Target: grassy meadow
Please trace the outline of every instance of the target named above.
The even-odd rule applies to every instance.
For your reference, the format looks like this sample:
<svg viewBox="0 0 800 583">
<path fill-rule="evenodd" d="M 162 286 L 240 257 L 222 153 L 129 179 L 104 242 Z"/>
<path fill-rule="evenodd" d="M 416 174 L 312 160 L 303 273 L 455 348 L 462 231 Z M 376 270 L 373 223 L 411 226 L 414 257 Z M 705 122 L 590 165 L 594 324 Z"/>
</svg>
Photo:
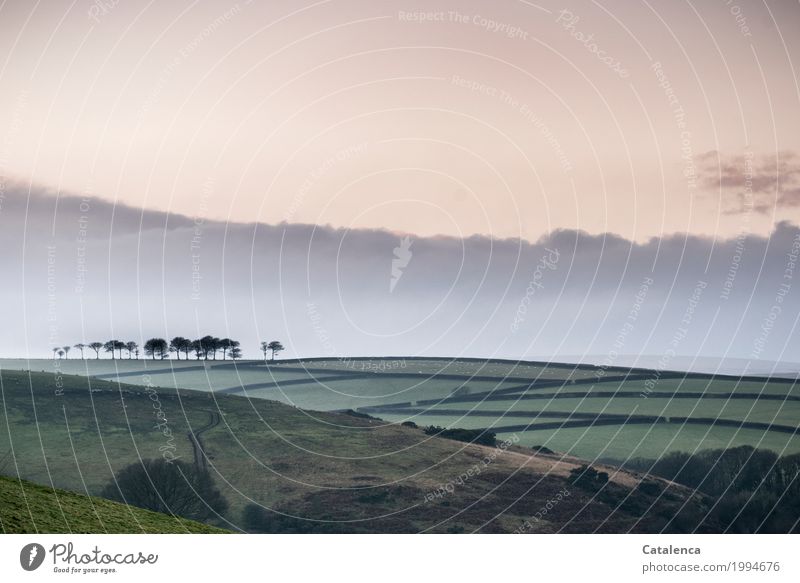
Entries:
<svg viewBox="0 0 800 583">
<path fill-rule="evenodd" d="M 710 501 L 688 489 L 629 471 L 598 465 L 609 477 L 602 490 L 572 487 L 571 476 L 585 462 L 568 456 L 533 451 L 516 443 L 522 435 L 511 434 L 511 446 L 501 449 L 432 436 L 419 429 L 357 415 L 306 409 L 239 393 L 129 384 L 67 373 L 65 365 L 56 373 L 0 370 L 2 409 L 0 417 L 0 474 L 86 495 L 97 495 L 119 469 L 139 460 L 168 456 L 206 466 L 230 507 L 208 523 L 233 531 L 247 530 L 242 519 L 254 505 L 267 514 L 266 532 L 512 532 L 524 526 L 530 532 L 600 532 L 713 530 L 713 521 L 707 520 Z M 530 524 L 531 518 L 563 491 L 569 492 L 545 518 Z M 212 370 L 209 375 L 228 388 L 236 370 Z M 142 382 L 142 370 L 135 370 L 136 363 L 126 363 L 133 374 L 123 379 Z M 248 374 L 274 374 L 255 364 L 243 367 Z M 645 492 L 639 486 L 644 479 L 662 484 Z M 331 398 L 326 389 L 318 387 L 320 404 Z M 439 385 L 442 393 L 452 389 L 453 379 Z"/>
<path fill-rule="evenodd" d="M 167 515 L 97 497 L 91 497 L 60 489 L 47 487 L 24 480 L 0 476 L 0 533 L 107 533 L 111 534 L 122 533 L 222 533 L 227 531 L 201 523 L 174 516 Z"/>
<path fill-rule="evenodd" d="M 491 430 L 504 439 L 515 434 L 524 446 L 540 445 L 581 458 L 624 460 L 633 457 L 658 457 L 670 452 L 750 445 L 783 454 L 800 453 L 800 439 L 795 431 L 800 423 L 800 383 L 791 380 L 751 377 L 743 378 L 634 369 L 605 369 L 584 365 L 468 359 L 393 358 L 321 359 L 289 360 L 266 364 L 262 361 L 120 360 L 0 361 L 0 366 L 7 369 L 29 369 L 75 374 L 141 386 L 149 383 L 157 387 L 194 389 L 220 395 L 242 395 L 254 400 L 278 401 L 298 408 L 319 411 L 357 410 L 392 423 L 412 422 L 421 425 Z"/>
</svg>

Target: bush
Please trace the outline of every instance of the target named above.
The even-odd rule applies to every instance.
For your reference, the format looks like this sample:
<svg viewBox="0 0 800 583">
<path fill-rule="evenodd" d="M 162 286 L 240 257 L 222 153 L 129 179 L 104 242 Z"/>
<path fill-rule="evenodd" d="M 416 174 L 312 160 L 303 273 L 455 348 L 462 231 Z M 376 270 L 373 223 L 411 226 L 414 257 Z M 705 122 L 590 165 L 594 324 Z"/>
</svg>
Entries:
<svg viewBox="0 0 800 583">
<path fill-rule="evenodd" d="M 160 458 L 133 463 L 116 473 L 116 481 L 112 480 L 102 491 L 101 496 L 113 500 L 162 513 L 172 514 L 196 520 L 204 520 L 225 512 L 228 506 L 227 502 L 215 485 L 211 476 L 207 470 L 198 469 L 194 465 L 178 460 L 167 461 Z"/>
<path fill-rule="evenodd" d="M 428 426 L 425 430 L 426 434 L 469 443 L 473 443 L 490 446 L 497 446 L 496 434 L 487 430 L 475 429 L 465 429 L 455 428 L 447 429 L 437 426 Z"/>
<path fill-rule="evenodd" d="M 401 426 L 413 428 L 418 428 L 418 426 L 415 422 L 411 421 L 405 421 L 401 423 Z"/>
<path fill-rule="evenodd" d="M 661 485 L 657 482 L 653 481 L 646 481 L 642 480 L 636 488 L 644 494 L 651 496 L 656 496 L 661 493 L 662 489 Z"/>
<path fill-rule="evenodd" d="M 595 491 L 601 488 L 608 483 L 609 477 L 606 472 L 600 472 L 589 466 L 583 465 L 570 471 L 570 482 L 574 485 L 586 489 Z"/>
<path fill-rule="evenodd" d="M 556 453 L 552 450 L 544 446 L 540 445 L 535 445 L 531 447 L 533 451 L 544 454 L 554 454 Z"/>
</svg>

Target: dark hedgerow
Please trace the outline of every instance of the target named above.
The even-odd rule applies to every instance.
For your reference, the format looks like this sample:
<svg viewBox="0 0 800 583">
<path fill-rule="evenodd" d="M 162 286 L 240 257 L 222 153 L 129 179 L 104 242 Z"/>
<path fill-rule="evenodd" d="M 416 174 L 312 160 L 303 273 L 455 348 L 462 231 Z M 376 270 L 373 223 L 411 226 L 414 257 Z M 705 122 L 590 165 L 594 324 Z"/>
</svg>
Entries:
<svg viewBox="0 0 800 583">
<path fill-rule="evenodd" d="M 351 409 L 346 410 L 342 411 L 343 414 L 354 417 L 358 418 L 371 420 L 382 421 L 380 418 L 358 411 Z"/>
<path fill-rule="evenodd" d="M 466 429 L 456 428 L 446 429 L 439 426 L 432 426 L 425 428 L 426 434 L 464 442 L 490 446 L 495 447 L 497 442 L 495 433 L 487 430 L 477 429 Z"/>
</svg>

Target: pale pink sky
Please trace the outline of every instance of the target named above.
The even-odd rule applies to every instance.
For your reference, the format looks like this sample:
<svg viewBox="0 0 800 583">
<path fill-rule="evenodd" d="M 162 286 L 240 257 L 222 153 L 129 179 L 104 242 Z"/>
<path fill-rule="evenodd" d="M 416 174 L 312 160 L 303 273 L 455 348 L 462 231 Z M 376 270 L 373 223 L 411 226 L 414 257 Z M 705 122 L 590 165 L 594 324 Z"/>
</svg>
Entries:
<svg viewBox="0 0 800 583">
<path fill-rule="evenodd" d="M 297 222 L 384 228 L 421 234 L 488 235 L 534 239 L 555 228 L 581 228 L 593 233 L 608 231 L 639 240 L 676 231 L 728 236 L 744 229 L 767 234 L 778 219 L 800 220 L 798 83 L 800 6 L 797 1 L 610 2 L 382 2 L 370 1 L 172 2 L 114 1 L 36 2 L 13 0 L 0 3 L 0 174 L 3 180 L 44 185 L 57 191 L 85 193 L 148 208 L 236 221 Z M 745 167 L 754 174 L 753 213 L 742 206 Z"/>
</svg>

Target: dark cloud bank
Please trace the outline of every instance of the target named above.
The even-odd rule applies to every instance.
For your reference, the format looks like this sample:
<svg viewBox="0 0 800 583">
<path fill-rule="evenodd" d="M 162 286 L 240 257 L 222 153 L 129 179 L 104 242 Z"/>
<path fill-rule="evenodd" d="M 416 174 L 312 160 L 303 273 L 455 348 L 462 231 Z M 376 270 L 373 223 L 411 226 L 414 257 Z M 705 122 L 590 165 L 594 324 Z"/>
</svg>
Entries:
<svg viewBox="0 0 800 583">
<path fill-rule="evenodd" d="M 791 254 L 800 248 L 800 230 L 789 223 L 779 223 L 770 237 L 744 236 L 724 241 L 678 235 L 636 244 L 614 235 L 594 235 L 567 230 L 553 232 L 536 243 L 484 238 L 410 238 L 410 247 L 396 234 L 374 230 L 343 230 L 305 225 L 224 224 L 117 205 L 104 201 L 11 187 L 0 200 L 0 244 L 2 248 L 0 355 L 46 356 L 51 346 L 113 337 L 138 340 L 152 336 L 212 334 L 240 338 L 247 356 L 256 357 L 258 339 L 283 339 L 288 356 L 359 355 L 432 355 L 522 358 L 590 354 L 594 359 L 616 364 L 619 355 L 646 354 L 668 366 L 674 355 L 720 356 L 788 361 L 800 361 L 795 333 L 800 307 L 800 269 L 793 267 Z"/>
</svg>

